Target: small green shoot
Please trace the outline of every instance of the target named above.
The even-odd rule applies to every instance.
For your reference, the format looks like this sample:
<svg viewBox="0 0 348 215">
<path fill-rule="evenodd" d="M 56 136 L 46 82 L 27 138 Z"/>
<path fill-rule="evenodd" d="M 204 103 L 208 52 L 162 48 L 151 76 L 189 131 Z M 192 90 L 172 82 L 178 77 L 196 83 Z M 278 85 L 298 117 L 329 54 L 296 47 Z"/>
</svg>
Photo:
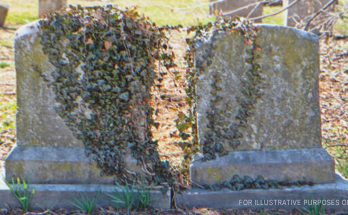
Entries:
<svg viewBox="0 0 348 215">
<path fill-rule="evenodd" d="M 78 198 L 74 200 L 72 204 L 79 210 L 85 213 L 86 214 L 91 215 L 96 208 L 97 207 L 97 203 L 99 196 L 99 192 L 97 195 L 92 198 L 85 195 L 82 195 Z"/>
<path fill-rule="evenodd" d="M 117 189 L 115 193 L 111 195 L 109 195 L 113 204 L 114 204 L 115 208 L 125 208 L 127 209 L 127 213 L 130 214 L 130 212 L 135 206 L 136 198 L 131 187 L 127 182 L 125 186 L 121 186 L 118 184 L 115 185 L 121 190 L 119 190 Z"/>
<path fill-rule="evenodd" d="M 10 67 L 10 64 L 5 62 L 0 62 L 0 69 L 4 69 L 5 68 Z"/>
<path fill-rule="evenodd" d="M 137 187 L 130 185 L 126 182 L 125 186 L 121 186 L 118 184 L 116 184 L 116 192 L 111 195 L 109 195 L 113 204 L 115 208 L 123 208 L 127 209 L 127 213 L 130 214 L 131 210 L 134 209 L 145 209 L 150 207 L 151 202 L 151 198 L 150 194 L 149 189 L 144 186 Z"/>
<path fill-rule="evenodd" d="M 138 188 L 139 207 L 141 209 L 146 209 L 150 207 L 151 203 L 151 197 L 150 192 L 148 188 L 144 186 L 141 186 L 139 190 Z"/>
<path fill-rule="evenodd" d="M 320 204 L 316 204 L 311 206 L 309 206 L 303 209 L 303 211 L 305 214 L 314 215 L 324 215 L 326 214 L 326 210 L 324 205 L 323 205 L 321 201 Z"/>
<path fill-rule="evenodd" d="M 24 212 L 28 212 L 30 209 L 30 205 L 32 197 L 35 195 L 35 191 L 34 189 L 30 189 L 29 185 L 23 178 L 22 182 L 20 178 L 17 178 L 17 179 L 16 183 L 13 178 L 12 181 L 12 183 L 6 182 L 12 194 L 14 195 L 21 206 L 21 207 Z"/>
</svg>

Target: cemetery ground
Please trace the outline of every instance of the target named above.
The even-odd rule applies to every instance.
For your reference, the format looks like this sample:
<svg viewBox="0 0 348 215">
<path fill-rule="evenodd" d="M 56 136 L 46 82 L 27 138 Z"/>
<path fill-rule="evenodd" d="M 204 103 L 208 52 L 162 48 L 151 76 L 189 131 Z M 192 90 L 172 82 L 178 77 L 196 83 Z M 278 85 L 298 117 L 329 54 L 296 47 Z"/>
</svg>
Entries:
<svg viewBox="0 0 348 215">
<path fill-rule="evenodd" d="M 336 169 L 348 178 L 348 38 L 341 38 L 340 35 L 348 36 L 348 23 L 339 22 L 335 27 L 334 36 L 328 39 L 323 38 L 321 41 L 321 51 L 320 98 L 322 125 L 322 141 L 323 145 L 336 160 Z M 19 0 L 15 1 L 11 0 L 9 15 L 4 28 L 0 28 L 0 170 L 5 159 L 15 142 L 16 84 L 14 62 L 14 56 L 13 43 L 16 30 L 22 25 L 28 23 L 37 19 L 37 0 Z M 138 4 L 139 10 L 161 25 L 169 24 L 174 25 L 179 24 L 188 25 L 211 20 L 207 17 L 208 11 L 207 1 L 200 1 L 203 7 L 197 7 L 198 1 L 173 0 L 165 1 L 153 1 L 149 0 L 135 1 L 109 1 L 110 3 L 119 4 L 123 7 Z M 162 150 L 165 158 L 170 159 L 175 163 L 180 163 L 180 149 L 174 146 L 173 142 L 177 141 L 175 131 L 175 124 L 173 123 L 177 115 L 170 112 L 173 101 L 169 100 L 165 103 L 161 104 L 169 111 L 161 115 L 159 120 L 163 122 L 162 127 L 155 131 L 155 136 L 160 139 L 159 144 L 160 150 Z M 265 19 L 264 22 L 274 24 L 281 24 L 282 20 L 281 15 Z M 96 4 L 100 1 L 85 1 L 71 0 L 67 3 L 89 5 Z M 219 212 L 206 209 L 197 209 L 189 212 L 202 214 L 217 213 Z M 248 214 L 258 212 L 244 211 L 237 211 L 231 210 L 222 212 L 230 214 L 234 213 L 239 214 L 243 213 Z M 162 212 L 168 214 L 183 213 L 188 212 L 183 209 L 178 211 Z M 64 209 L 46 213 L 59 214 L 63 214 L 67 213 Z M 280 8 L 266 8 L 266 13 L 272 13 Z M 110 209 L 99 209 L 101 213 L 115 213 Z M 174 42 L 180 47 L 180 39 L 174 37 Z M 176 94 L 180 96 L 180 92 L 166 92 L 170 95 Z M 174 104 L 180 105 L 180 99 L 174 100 Z M 340 4 L 348 4 L 348 0 L 340 2 Z M 12 213 L 15 214 L 21 213 L 15 209 Z M 260 211 L 263 213 L 272 213 L 272 211 Z M 300 211 L 293 211 L 294 214 L 300 214 Z M 275 211 L 275 213 L 284 213 L 281 211 Z"/>
</svg>

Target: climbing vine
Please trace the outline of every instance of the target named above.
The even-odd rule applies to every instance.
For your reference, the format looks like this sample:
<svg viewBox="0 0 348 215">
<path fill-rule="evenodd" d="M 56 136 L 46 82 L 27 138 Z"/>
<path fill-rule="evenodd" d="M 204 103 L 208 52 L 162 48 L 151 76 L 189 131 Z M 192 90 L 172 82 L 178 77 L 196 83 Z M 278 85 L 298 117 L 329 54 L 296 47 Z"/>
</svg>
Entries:
<svg viewBox="0 0 348 215">
<path fill-rule="evenodd" d="M 58 104 L 56 110 L 78 139 L 84 143 L 87 155 L 94 159 L 105 175 L 112 175 L 121 181 L 145 180 L 149 182 L 161 183 L 169 177 L 168 166 L 166 162 L 161 162 L 157 150 L 157 142 L 153 140 L 151 132 L 153 109 L 150 104 L 151 100 L 151 89 L 157 75 L 153 70 L 158 63 L 166 68 L 174 67 L 173 60 L 174 56 L 168 44 L 168 40 L 163 29 L 157 27 L 145 17 L 140 16 L 134 8 L 123 10 L 110 6 L 85 8 L 72 6 L 65 12 L 60 14 L 56 13 L 39 22 L 42 31 L 41 42 L 44 52 L 48 55 L 50 63 L 55 66 L 55 70 L 46 79 L 55 93 Z M 128 154 L 136 159 L 136 165 L 142 167 L 140 172 L 127 167 L 132 160 L 125 160 Z"/>
<path fill-rule="evenodd" d="M 123 10 L 111 6 L 86 8 L 71 6 L 66 12 L 53 14 L 40 22 L 41 32 L 41 44 L 55 70 L 45 77 L 56 96 L 57 105 L 56 110 L 78 139 L 84 143 L 87 155 L 96 161 L 103 174 L 115 176 L 121 182 L 137 182 L 145 180 L 149 183 L 173 182 L 175 173 L 171 171 L 169 162 L 160 160 L 157 142 L 152 136 L 151 127 L 158 126 L 153 119 L 155 112 L 152 103 L 152 90 L 155 86 L 155 80 L 161 80 L 165 72 L 155 70 L 159 67 L 169 70 L 176 67 L 174 50 L 170 45 L 167 31 L 184 29 L 180 26 L 170 26 L 158 27 L 147 18 L 139 15 L 135 8 Z M 183 149 L 184 159 L 181 171 L 188 176 L 188 169 L 194 154 L 199 152 L 196 106 L 196 82 L 199 72 L 208 68 L 214 55 L 213 48 L 207 48 L 203 58 L 195 58 L 197 45 L 206 40 L 213 40 L 221 34 L 237 33 L 243 36 L 246 46 L 245 50 L 248 57 L 246 61 L 248 69 L 245 73 L 246 79 L 242 83 L 242 97 L 238 98 L 239 110 L 235 118 L 237 123 L 229 128 L 228 133 L 232 134 L 231 146 L 236 149 L 241 143 L 242 134 L 241 130 L 247 123 L 248 117 L 252 115 L 255 103 L 260 94 L 258 87 L 261 81 L 259 65 L 255 62 L 257 47 L 255 43 L 256 30 L 250 22 L 236 18 L 219 17 L 215 22 L 191 27 L 187 29 L 187 41 L 188 49 L 185 57 L 186 63 L 186 88 L 188 112 L 178 111 L 176 125 L 182 141 L 177 144 Z M 203 159 L 209 160 L 227 153 L 222 144 L 213 136 L 207 138 L 202 147 Z M 208 113 L 209 122 L 212 129 L 218 130 L 219 122 L 213 113 Z M 128 165 L 133 162 L 125 157 L 133 157 L 142 171 L 138 171 Z M 220 91 L 218 76 L 214 76 L 216 86 L 212 86 L 216 92 Z M 210 102 L 214 103 L 223 98 L 216 97 Z"/>
<path fill-rule="evenodd" d="M 293 186 L 304 186 L 306 185 L 311 186 L 315 185 L 311 182 L 305 180 L 291 181 L 268 180 L 261 176 L 260 175 L 255 178 L 253 178 L 249 176 L 244 176 L 234 175 L 229 181 L 225 181 L 221 183 L 217 184 L 209 185 L 195 185 L 195 187 L 203 188 L 209 190 L 215 190 L 213 191 L 220 190 L 226 188 L 231 190 L 236 191 L 247 189 L 276 189 Z"/>
<path fill-rule="evenodd" d="M 187 72 L 187 86 L 186 90 L 188 97 L 188 103 L 190 107 L 190 112 L 185 118 L 181 117 L 177 124 L 181 133 L 187 138 L 185 131 L 187 132 L 189 126 L 183 125 L 191 125 L 191 142 L 186 144 L 190 149 L 189 151 L 193 154 L 197 152 L 199 147 L 197 137 L 198 135 L 196 111 L 196 94 L 195 90 L 197 75 L 207 69 L 212 62 L 211 60 L 214 56 L 213 41 L 222 34 L 229 34 L 236 33 L 242 35 L 246 46 L 245 50 L 247 58 L 245 68 L 248 68 L 245 73 L 246 79 L 242 81 L 242 97 L 238 99 L 239 108 L 235 117 L 236 123 L 229 127 L 225 133 L 229 133 L 229 143 L 231 147 L 236 149 L 241 143 L 240 139 L 243 137 L 241 130 L 247 125 L 248 117 L 252 114 L 256 100 L 260 97 L 259 86 L 261 82 L 260 71 L 260 67 L 255 61 L 257 46 L 255 42 L 256 34 L 257 29 L 248 21 L 237 18 L 219 17 L 215 22 L 190 28 L 189 32 L 194 31 L 194 36 L 186 41 L 190 45 L 186 55 L 186 59 L 188 67 Z M 206 141 L 202 143 L 203 160 L 210 160 L 216 158 L 217 155 L 222 156 L 228 153 L 224 148 L 222 143 L 213 135 L 221 133 L 219 122 L 224 121 L 221 117 L 217 120 L 218 115 L 213 113 L 214 109 L 207 112 L 208 121 L 211 130 L 215 132 L 208 133 L 204 138 Z M 213 104 L 224 98 L 217 95 L 219 90 L 223 90 L 219 85 L 220 79 L 217 75 L 213 76 L 212 87 L 214 95 L 211 102 Z M 203 53 L 200 57 L 195 56 L 196 48 L 204 42 L 210 46 L 203 49 Z M 185 130 L 179 128 L 188 128 Z M 190 164 L 190 161 L 185 162 Z"/>
</svg>

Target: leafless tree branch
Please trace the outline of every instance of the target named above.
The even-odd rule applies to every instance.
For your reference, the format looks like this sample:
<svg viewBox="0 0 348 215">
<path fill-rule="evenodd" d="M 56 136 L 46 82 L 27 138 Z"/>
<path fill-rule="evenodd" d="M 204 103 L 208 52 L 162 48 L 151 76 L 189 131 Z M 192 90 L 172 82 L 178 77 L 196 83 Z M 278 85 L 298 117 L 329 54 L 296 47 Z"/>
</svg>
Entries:
<svg viewBox="0 0 348 215">
<path fill-rule="evenodd" d="M 3 92 L 5 93 L 0 93 L 0 95 L 16 95 L 16 92 Z"/>
<path fill-rule="evenodd" d="M 334 145 L 328 145 L 325 147 L 348 147 L 348 144 L 336 144 Z"/>
<path fill-rule="evenodd" d="M 273 16 L 281 13 L 287 10 L 293 6 L 298 2 L 300 1 L 298 0 L 296 0 L 294 1 L 286 7 L 274 13 L 262 16 L 250 18 L 249 20 L 254 20 L 261 19 Z"/>
<path fill-rule="evenodd" d="M 338 0 L 331 0 L 318 11 L 314 14 L 311 17 L 306 24 L 304 30 L 307 31 L 312 21 L 323 12 L 329 7 L 333 4 L 338 2 L 336 1 Z"/>
<path fill-rule="evenodd" d="M 263 4 L 267 4 L 271 1 L 260 1 L 262 2 L 258 2 L 250 4 L 247 5 L 239 8 L 235 10 L 226 12 L 221 15 L 227 16 L 238 12 L 248 8 L 257 5 L 255 6 Z"/>
<path fill-rule="evenodd" d="M 249 19 L 252 14 L 261 6 L 262 6 L 262 3 L 260 2 L 252 9 L 254 10 L 251 10 L 247 17 Z"/>
<path fill-rule="evenodd" d="M 336 40 L 343 40 L 348 39 L 348 35 L 337 35 L 333 38 Z"/>
</svg>

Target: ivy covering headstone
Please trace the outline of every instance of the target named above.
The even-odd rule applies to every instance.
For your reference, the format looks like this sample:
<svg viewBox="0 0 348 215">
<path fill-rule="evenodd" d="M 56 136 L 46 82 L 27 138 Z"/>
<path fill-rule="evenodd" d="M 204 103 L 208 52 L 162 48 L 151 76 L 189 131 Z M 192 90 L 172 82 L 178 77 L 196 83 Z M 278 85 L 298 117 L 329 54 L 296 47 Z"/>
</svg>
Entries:
<svg viewBox="0 0 348 215">
<path fill-rule="evenodd" d="M 189 32 L 194 31 L 194 35 L 186 41 L 190 47 L 186 55 L 186 60 L 188 65 L 187 76 L 186 78 L 188 83 L 187 86 L 188 103 L 190 106 L 190 113 L 184 117 L 180 117 L 177 122 L 179 131 L 180 131 L 184 141 L 189 138 L 187 133 L 189 128 L 193 136 L 189 139 L 193 141 L 184 145 L 192 146 L 190 152 L 193 154 L 197 152 L 199 146 L 197 137 L 198 135 L 196 106 L 197 102 L 196 87 L 196 83 L 197 75 L 212 63 L 210 59 L 214 56 L 213 49 L 206 48 L 207 52 L 203 56 L 197 57 L 200 62 L 194 62 L 197 47 L 200 46 L 203 41 L 212 40 L 224 33 L 230 34 L 235 33 L 242 35 L 244 39 L 244 43 L 248 45 L 245 55 L 248 56 L 249 71 L 247 73 L 248 78 L 243 83 L 248 90 L 245 94 L 245 97 L 241 99 L 239 113 L 236 117 L 239 121 L 238 123 L 225 132 L 233 135 L 230 139 L 230 144 L 237 147 L 240 143 L 238 139 L 241 138 L 239 129 L 245 124 L 248 117 L 253 110 L 253 102 L 257 99 L 259 92 L 257 92 L 257 83 L 260 79 L 259 72 L 259 67 L 254 61 L 255 50 L 257 49 L 255 42 L 256 30 L 250 22 L 236 18 L 219 17 L 214 23 L 192 27 L 187 31 Z M 225 156 L 226 152 L 221 144 L 213 135 L 205 137 L 208 141 L 201 145 L 203 154 L 205 160 L 210 160 L 215 158 L 217 154 Z M 213 118 L 214 114 L 210 114 L 209 123 L 212 128 L 221 133 L 219 126 L 214 123 L 218 121 Z M 214 80 L 212 88 L 218 91 L 223 89 L 218 87 L 219 80 Z M 219 102 L 217 101 L 225 98 L 215 97 L 213 102 Z"/>
<path fill-rule="evenodd" d="M 70 6 L 65 13 L 55 13 L 40 22 L 42 32 L 42 44 L 45 52 L 56 69 L 50 77 L 45 77 L 49 84 L 54 90 L 58 104 L 56 110 L 73 132 L 75 136 L 85 144 L 87 155 L 94 159 L 104 174 L 117 176 L 122 181 L 132 181 L 140 179 L 136 174 L 125 170 L 125 155 L 130 154 L 134 157 L 147 173 L 145 178 L 146 182 L 153 182 L 157 183 L 173 181 L 173 175 L 178 172 L 170 172 L 169 162 L 161 162 L 157 148 L 157 141 L 152 138 L 151 127 L 156 126 L 153 120 L 153 114 L 154 110 L 151 104 L 152 93 L 151 89 L 154 85 L 154 80 L 160 78 L 162 72 L 155 72 L 156 66 L 161 66 L 167 70 L 176 66 L 174 62 L 175 54 L 169 44 L 168 31 L 173 30 L 184 30 L 181 26 L 170 26 L 158 27 L 147 18 L 139 15 L 135 8 L 123 10 L 111 6 L 101 7 L 90 7 Z M 210 39 L 222 32 L 230 33 L 237 32 L 245 37 L 245 43 L 250 44 L 250 76 L 258 77 L 257 66 L 253 66 L 253 52 L 255 48 L 253 40 L 256 33 L 251 23 L 235 18 L 218 18 L 215 22 L 186 28 L 189 37 L 186 41 L 189 47 L 186 56 L 187 65 L 186 82 L 187 104 L 190 110 L 186 114 L 178 109 L 178 118 L 176 122 L 182 141 L 178 144 L 183 148 L 184 156 L 183 170 L 187 172 L 192 157 L 198 150 L 196 113 L 195 106 L 196 101 L 195 88 L 196 70 L 194 64 L 195 47 L 203 40 Z M 216 153 L 223 154 L 225 150 L 217 145 L 204 144 L 203 149 L 205 159 L 213 159 Z M 242 102 L 240 114 L 249 114 L 254 96 L 247 101 Z M 246 87 L 256 91 L 254 84 L 248 82 Z M 248 119 L 241 115 L 241 122 Z M 234 133 L 238 133 L 238 124 L 236 126 Z M 237 144 L 238 138 L 232 142 Z M 251 81 L 257 79 L 250 77 Z"/>
<path fill-rule="evenodd" d="M 56 69 L 50 77 L 45 77 L 56 94 L 56 100 L 59 104 L 56 110 L 73 132 L 85 145 L 87 154 L 94 159 L 105 175 L 113 175 L 126 181 L 133 181 L 136 174 L 125 170 L 125 156 L 131 153 L 146 174 L 145 180 L 160 183 L 167 177 L 168 164 L 160 161 L 157 149 L 157 142 L 153 140 L 150 129 L 153 124 L 152 115 L 153 109 L 150 105 L 151 97 L 151 88 L 157 75 L 154 71 L 154 67 L 159 63 L 167 68 L 174 66 L 172 52 L 169 47 L 165 33 L 146 18 L 139 16 L 135 9 L 121 10 L 111 6 L 83 8 L 71 6 L 65 13 L 56 13 L 41 21 L 40 25 L 42 30 L 42 44 L 45 52 Z"/>
</svg>

